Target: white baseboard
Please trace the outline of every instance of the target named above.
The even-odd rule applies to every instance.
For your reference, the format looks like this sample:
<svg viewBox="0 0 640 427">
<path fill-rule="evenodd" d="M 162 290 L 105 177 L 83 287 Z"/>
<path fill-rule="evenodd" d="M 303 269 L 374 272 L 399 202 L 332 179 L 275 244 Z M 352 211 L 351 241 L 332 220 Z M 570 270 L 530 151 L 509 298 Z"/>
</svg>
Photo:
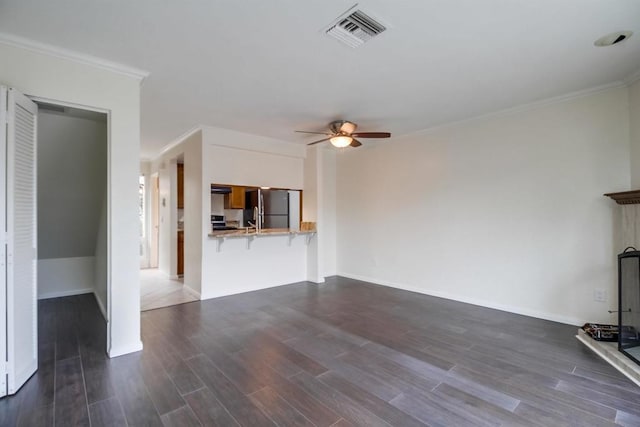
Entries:
<svg viewBox="0 0 640 427">
<path fill-rule="evenodd" d="M 200 300 L 205 300 L 224 297 L 258 291 L 280 287 L 294 284 L 304 282 L 302 281 L 298 282 L 294 282 L 281 284 L 277 284 L 264 287 L 254 288 L 235 289 L 230 292 L 226 292 L 210 294 L 205 294 Z"/>
<path fill-rule="evenodd" d="M 352 274 L 344 272 L 339 272 L 338 275 L 344 277 L 367 282 L 379 285 L 418 293 L 479 306 L 522 315 L 566 324 L 574 326 L 583 325 L 587 320 L 545 312 L 542 312 L 525 308 L 502 304 L 497 304 L 493 302 L 459 295 L 445 292 L 435 291 L 414 287 L 404 284 L 387 281 L 365 276 Z"/>
<path fill-rule="evenodd" d="M 81 295 L 91 293 L 94 295 L 95 299 L 100 310 L 105 320 L 107 320 L 107 315 L 105 306 L 95 291 L 91 288 L 87 288 L 85 289 L 74 290 L 66 291 L 52 292 L 43 294 L 38 296 L 39 301 L 40 300 L 72 296 L 77 295 Z"/>
<path fill-rule="evenodd" d="M 108 352 L 109 357 L 112 358 L 135 352 L 142 351 L 143 347 L 142 341 L 138 341 L 138 342 L 128 346 L 115 347 L 111 347 Z"/>
<path fill-rule="evenodd" d="M 8 394 L 11 395 L 18 393 L 22 386 L 22 381 L 26 381 L 38 368 L 38 364 L 37 360 L 33 360 L 33 362 L 24 367 L 18 372 L 13 375 L 8 375 Z M 14 365 L 10 365 L 12 366 L 8 366 L 9 372 L 14 369 Z M 19 385 L 15 384 L 19 381 Z"/>
<path fill-rule="evenodd" d="M 84 289 L 77 289 L 65 291 L 58 291 L 39 294 L 38 297 L 39 300 L 55 298 L 71 296 L 76 295 L 80 295 L 94 292 L 93 288 L 86 288 Z"/>
<path fill-rule="evenodd" d="M 95 257 L 91 256 L 85 257 L 57 258 L 50 258 L 40 259 L 37 261 L 38 277 L 38 298 L 43 299 L 81 294 L 90 292 L 92 290 L 86 285 L 94 283 L 95 267 Z"/>
</svg>

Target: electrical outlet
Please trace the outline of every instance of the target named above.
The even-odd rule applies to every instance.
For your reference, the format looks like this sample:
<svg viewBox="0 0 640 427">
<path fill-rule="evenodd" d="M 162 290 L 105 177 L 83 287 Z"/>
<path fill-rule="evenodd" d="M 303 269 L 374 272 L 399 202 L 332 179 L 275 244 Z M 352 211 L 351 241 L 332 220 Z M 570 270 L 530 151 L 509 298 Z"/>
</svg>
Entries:
<svg viewBox="0 0 640 427">
<path fill-rule="evenodd" d="M 598 289 L 594 289 L 593 296 L 593 300 L 597 302 L 607 302 L 607 292 L 606 290 L 601 288 L 596 288 Z"/>
</svg>

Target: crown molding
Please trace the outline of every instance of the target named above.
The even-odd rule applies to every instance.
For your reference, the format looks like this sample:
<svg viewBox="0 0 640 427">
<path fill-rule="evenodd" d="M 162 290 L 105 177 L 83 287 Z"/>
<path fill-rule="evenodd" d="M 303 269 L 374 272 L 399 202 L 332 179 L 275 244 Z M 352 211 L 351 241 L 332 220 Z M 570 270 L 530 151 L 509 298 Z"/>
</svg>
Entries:
<svg viewBox="0 0 640 427">
<path fill-rule="evenodd" d="M 624 80 L 625 84 L 629 86 L 640 80 L 640 67 L 639 69 L 627 76 Z"/>
<path fill-rule="evenodd" d="M 398 139 L 409 137 L 429 134 L 444 129 L 469 123 L 513 114 L 537 109 L 546 106 L 556 104 L 591 95 L 611 89 L 627 87 L 640 79 L 640 68 L 637 72 L 633 73 L 622 81 L 618 81 L 546 99 L 484 114 L 456 121 L 444 123 L 410 133 L 397 136 Z M 161 149 L 159 153 L 151 158 L 155 161 L 160 158 L 169 151 L 181 143 L 187 138 L 199 130 L 212 129 L 222 129 L 211 126 L 200 124 L 192 128 L 173 140 Z"/>
<path fill-rule="evenodd" d="M 207 143 L 210 145 L 267 153 L 268 154 L 277 154 L 297 158 L 304 158 L 306 150 L 298 144 L 279 140 L 261 135 L 254 134 L 250 134 L 236 130 L 200 124 L 193 127 L 170 142 L 161 149 L 158 154 L 152 157 L 152 161 L 158 161 L 169 152 L 182 143 L 188 138 L 199 131 L 203 132 L 203 144 L 205 132 L 228 132 L 236 134 L 248 135 L 254 138 L 259 138 L 263 141 L 257 144 L 252 143 L 234 143 L 232 144 L 223 142 L 215 143 Z"/>
<path fill-rule="evenodd" d="M 306 146 L 298 143 L 285 141 L 266 136 L 233 129 L 204 125 L 202 128 L 204 137 L 212 133 L 216 136 L 205 143 L 210 146 L 226 147 L 234 149 L 278 155 L 295 158 L 306 158 Z"/>
<path fill-rule="evenodd" d="M 145 78 L 149 76 L 149 72 L 115 62 L 78 52 L 55 46 L 50 45 L 10 34 L 6 33 L 0 33 L 0 43 L 34 52 L 51 56 L 91 66 L 119 74 L 139 80 L 141 85 Z"/>
<path fill-rule="evenodd" d="M 457 121 L 448 122 L 400 136 L 400 138 L 430 134 L 437 131 L 470 123 L 509 115 L 533 110 L 547 106 L 561 103 L 617 88 L 626 88 L 630 84 L 625 81 L 618 81 L 582 90 L 521 105 L 509 108 L 475 116 Z"/>
<path fill-rule="evenodd" d="M 160 160 L 164 155 L 168 152 L 177 146 L 181 144 L 185 140 L 197 132 L 203 130 L 204 125 L 196 125 L 170 142 L 162 148 L 158 154 L 152 157 L 152 161 Z"/>
</svg>

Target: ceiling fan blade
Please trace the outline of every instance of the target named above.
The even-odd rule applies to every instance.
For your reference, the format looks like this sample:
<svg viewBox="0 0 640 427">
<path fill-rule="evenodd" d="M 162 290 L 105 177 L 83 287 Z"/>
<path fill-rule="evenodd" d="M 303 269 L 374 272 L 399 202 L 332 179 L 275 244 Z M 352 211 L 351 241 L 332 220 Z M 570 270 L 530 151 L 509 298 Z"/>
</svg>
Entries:
<svg viewBox="0 0 640 427">
<path fill-rule="evenodd" d="M 357 140 L 352 138 L 352 142 L 351 142 L 350 146 L 355 148 L 360 146 L 363 144 Z"/>
<path fill-rule="evenodd" d="M 294 132 L 299 133 L 311 134 L 326 135 L 330 135 L 330 133 L 324 132 L 320 132 L 302 131 L 297 130 Z"/>
<path fill-rule="evenodd" d="M 388 138 L 392 135 L 388 132 L 357 132 L 350 134 L 354 137 L 369 138 Z"/>
<path fill-rule="evenodd" d="M 331 138 L 325 138 L 323 139 L 306 144 L 309 146 L 317 144 L 323 142 L 327 141 Z"/>
</svg>

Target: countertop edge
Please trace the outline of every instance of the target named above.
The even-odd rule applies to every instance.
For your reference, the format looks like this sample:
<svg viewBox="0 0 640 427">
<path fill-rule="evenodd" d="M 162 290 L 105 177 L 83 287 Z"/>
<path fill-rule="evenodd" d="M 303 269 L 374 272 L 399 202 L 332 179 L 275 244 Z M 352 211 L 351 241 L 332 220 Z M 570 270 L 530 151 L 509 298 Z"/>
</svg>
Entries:
<svg viewBox="0 0 640 427">
<path fill-rule="evenodd" d="M 207 237 L 218 238 L 230 238 L 253 237 L 278 236 L 294 235 L 303 234 L 314 234 L 318 231 L 315 230 L 311 231 L 288 231 L 266 232 L 258 232 L 260 233 L 252 232 L 248 233 L 239 231 L 228 233 L 230 232 L 209 233 Z"/>
</svg>

